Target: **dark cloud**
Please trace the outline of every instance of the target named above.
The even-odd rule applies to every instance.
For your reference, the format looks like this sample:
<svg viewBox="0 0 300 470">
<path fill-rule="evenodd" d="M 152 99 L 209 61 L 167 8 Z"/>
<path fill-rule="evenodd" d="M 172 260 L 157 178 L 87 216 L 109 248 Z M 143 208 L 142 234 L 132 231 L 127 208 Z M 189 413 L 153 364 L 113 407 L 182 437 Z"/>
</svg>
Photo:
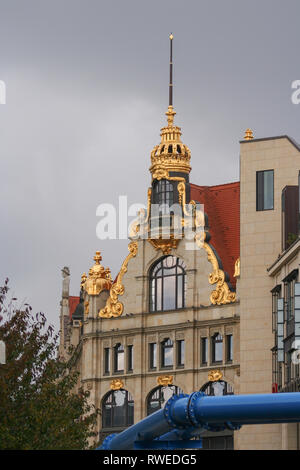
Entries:
<svg viewBox="0 0 300 470">
<path fill-rule="evenodd" d="M 149 182 L 150 151 L 159 141 L 159 129 L 164 124 L 168 95 L 168 34 L 174 32 L 174 65 L 176 122 L 183 128 L 183 140 L 192 150 L 192 182 L 209 185 L 239 180 L 239 141 L 247 127 L 252 127 L 257 138 L 287 133 L 299 141 L 299 108 L 291 103 L 291 82 L 300 78 L 297 56 L 299 5 L 297 1 L 258 0 L 196 1 L 84 1 L 73 0 L 31 1 L 0 1 L 0 78 L 7 84 L 7 105 L 0 105 L 1 195 L 1 278 L 10 277 L 13 292 L 22 301 L 26 298 L 36 310 L 43 310 L 57 326 L 61 286 L 60 268 L 69 265 L 72 277 L 71 288 L 73 295 L 78 293 L 81 273 L 90 267 L 95 249 L 101 249 L 104 266 L 110 266 L 115 275 L 127 252 L 127 241 L 101 241 L 96 238 L 96 207 L 102 202 L 117 203 L 118 195 L 128 195 L 129 203 L 145 202 Z"/>
</svg>

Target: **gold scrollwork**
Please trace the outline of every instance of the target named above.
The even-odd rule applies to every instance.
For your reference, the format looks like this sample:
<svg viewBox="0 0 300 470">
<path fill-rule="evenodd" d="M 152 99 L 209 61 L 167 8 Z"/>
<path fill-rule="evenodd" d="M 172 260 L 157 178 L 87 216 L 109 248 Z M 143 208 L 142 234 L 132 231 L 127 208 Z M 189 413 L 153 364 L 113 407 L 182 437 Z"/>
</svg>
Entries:
<svg viewBox="0 0 300 470">
<path fill-rule="evenodd" d="M 157 378 L 157 384 L 161 386 L 165 386 L 172 385 L 173 383 L 173 376 L 171 375 L 162 375 Z"/>
<path fill-rule="evenodd" d="M 124 294 L 125 289 L 122 281 L 123 275 L 127 272 L 127 268 L 129 260 L 137 255 L 138 245 L 136 241 L 131 241 L 128 246 L 129 253 L 123 263 L 120 270 L 115 283 L 111 286 L 110 293 L 106 303 L 106 306 L 98 312 L 99 317 L 104 318 L 118 317 L 122 315 L 124 307 L 122 303 L 118 299 L 119 296 Z"/>
<path fill-rule="evenodd" d="M 116 391 L 121 389 L 124 388 L 124 382 L 120 379 L 115 379 L 111 381 L 110 386 L 111 390 L 112 390 Z"/>
<path fill-rule="evenodd" d="M 220 305 L 225 304 L 232 303 L 236 301 L 236 293 L 231 291 L 225 279 L 225 275 L 224 271 L 219 268 L 219 264 L 216 256 L 211 246 L 206 242 L 201 240 L 196 233 L 195 241 L 199 248 L 204 248 L 207 254 L 208 261 L 212 264 L 213 268 L 213 272 L 209 276 L 209 280 L 210 284 L 216 284 L 215 290 L 211 293 L 210 298 L 211 303 L 215 305 Z"/>
<path fill-rule="evenodd" d="M 237 258 L 237 259 L 235 263 L 235 268 L 234 277 L 239 277 L 240 275 L 240 258 Z"/>
</svg>

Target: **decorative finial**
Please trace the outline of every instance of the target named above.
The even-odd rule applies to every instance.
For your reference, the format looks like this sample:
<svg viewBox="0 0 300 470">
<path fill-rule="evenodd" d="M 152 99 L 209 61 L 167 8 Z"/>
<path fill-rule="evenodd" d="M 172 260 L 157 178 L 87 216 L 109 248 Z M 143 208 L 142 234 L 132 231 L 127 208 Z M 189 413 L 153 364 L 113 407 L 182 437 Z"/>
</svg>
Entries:
<svg viewBox="0 0 300 470">
<path fill-rule="evenodd" d="M 95 264 L 98 264 L 99 266 L 101 259 L 102 261 L 102 258 L 100 254 L 100 251 L 96 251 L 95 255 L 93 259 L 95 260 Z"/>
<path fill-rule="evenodd" d="M 85 273 L 82 275 L 81 284 L 82 289 L 90 295 L 98 295 L 104 290 L 110 290 L 112 283 L 112 279 L 109 268 L 105 268 L 99 263 L 102 259 L 100 251 L 96 251 L 94 258 L 95 264 L 89 269 L 88 278 Z"/>
<path fill-rule="evenodd" d="M 172 33 L 171 33 L 169 37 L 171 41 L 172 39 L 173 41 L 173 37 L 174 37 Z"/>
<path fill-rule="evenodd" d="M 252 130 L 248 128 L 249 129 L 246 129 L 245 133 L 244 140 L 252 140 L 253 138 L 253 132 Z"/>
</svg>

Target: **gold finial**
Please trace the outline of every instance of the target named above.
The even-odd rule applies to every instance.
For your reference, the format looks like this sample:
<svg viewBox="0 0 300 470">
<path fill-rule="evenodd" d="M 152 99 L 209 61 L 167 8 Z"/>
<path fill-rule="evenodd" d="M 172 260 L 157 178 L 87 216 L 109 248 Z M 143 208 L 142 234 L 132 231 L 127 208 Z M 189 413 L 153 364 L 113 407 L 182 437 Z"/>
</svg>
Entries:
<svg viewBox="0 0 300 470">
<path fill-rule="evenodd" d="M 105 268 L 99 263 L 102 259 L 100 251 L 96 251 L 94 258 L 95 263 L 89 270 L 88 278 L 85 273 L 82 276 L 81 285 L 84 290 L 90 295 L 98 295 L 104 290 L 110 290 L 112 284 L 112 280 L 109 268 Z"/>
<path fill-rule="evenodd" d="M 245 133 L 244 140 L 252 140 L 253 138 L 253 131 L 249 128 L 247 129 L 246 129 Z"/>
<path fill-rule="evenodd" d="M 173 41 L 173 36 L 174 38 L 173 33 L 171 33 L 169 37 L 171 41 L 172 39 Z"/>
<path fill-rule="evenodd" d="M 93 259 L 95 260 L 95 264 L 99 265 L 101 260 L 102 260 L 102 258 L 100 252 L 101 251 L 96 251 L 95 255 Z"/>
<path fill-rule="evenodd" d="M 176 114 L 176 112 L 174 110 L 172 105 L 169 105 L 168 107 L 168 111 L 165 113 L 167 117 L 168 127 L 173 127 L 174 117 Z"/>
</svg>

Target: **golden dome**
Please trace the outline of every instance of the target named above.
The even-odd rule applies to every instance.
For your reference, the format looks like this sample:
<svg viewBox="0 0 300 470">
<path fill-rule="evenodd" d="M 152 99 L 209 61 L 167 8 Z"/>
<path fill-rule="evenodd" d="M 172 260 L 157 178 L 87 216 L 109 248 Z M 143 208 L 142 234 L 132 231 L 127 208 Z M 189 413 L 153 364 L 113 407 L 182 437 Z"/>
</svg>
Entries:
<svg viewBox="0 0 300 470">
<path fill-rule="evenodd" d="M 160 179 L 166 176 L 169 171 L 174 172 L 190 173 L 191 169 L 190 163 L 191 153 L 189 149 L 181 140 L 181 128 L 177 126 L 174 126 L 174 117 L 176 113 L 170 104 L 166 113 L 168 125 L 161 129 L 161 143 L 153 148 L 151 155 L 151 164 L 150 171 L 154 179 Z"/>
</svg>

